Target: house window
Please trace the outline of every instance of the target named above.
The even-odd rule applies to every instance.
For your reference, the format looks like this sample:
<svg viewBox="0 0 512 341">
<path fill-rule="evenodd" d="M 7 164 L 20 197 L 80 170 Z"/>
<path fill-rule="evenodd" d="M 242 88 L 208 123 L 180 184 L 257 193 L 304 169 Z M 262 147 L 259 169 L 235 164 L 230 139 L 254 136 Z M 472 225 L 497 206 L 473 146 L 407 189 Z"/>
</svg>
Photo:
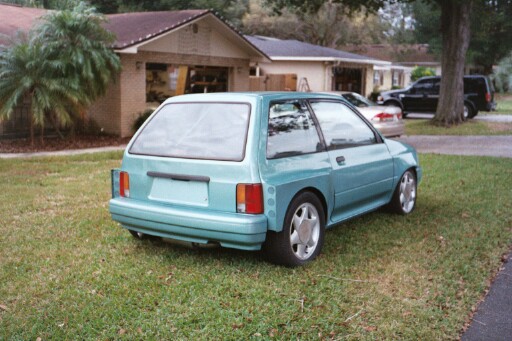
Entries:
<svg viewBox="0 0 512 341">
<path fill-rule="evenodd" d="M 397 70 L 393 70 L 392 73 L 392 86 L 401 86 L 400 81 L 401 72 Z"/>
<path fill-rule="evenodd" d="M 382 86 L 384 78 L 383 71 L 377 70 L 374 71 L 373 84 L 375 86 Z"/>
<path fill-rule="evenodd" d="M 331 90 L 336 91 L 349 91 L 354 92 L 361 93 L 362 88 L 363 76 L 362 69 L 356 68 L 334 67 L 332 70 L 332 86 Z"/>
<path fill-rule="evenodd" d="M 228 79 L 229 69 L 226 67 L 221 67 L 194 65 L 177 65 L 158 63 L 146 63 L 146 102 L 157 104 L 161 103 L 168 98 L 173 96 L 191 93 L 222 92 L 228 91 Z"/>
</svg>

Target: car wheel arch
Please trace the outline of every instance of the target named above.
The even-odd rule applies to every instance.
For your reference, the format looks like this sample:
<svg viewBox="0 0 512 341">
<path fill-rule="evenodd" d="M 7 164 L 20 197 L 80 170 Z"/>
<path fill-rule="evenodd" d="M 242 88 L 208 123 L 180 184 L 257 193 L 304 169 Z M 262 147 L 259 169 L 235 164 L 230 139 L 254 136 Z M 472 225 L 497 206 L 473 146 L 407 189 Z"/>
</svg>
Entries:
<svg viewBox="0 0 512 341">
<path fill-rule="evenodd" d="M 284 222 L 284 218 L 290 206 L 295 199 L 302 194 L 308 192 L 312 194 L 317 197 L 321 204 L 324 212 L 324 216 L 326 223 L 328 220 L 328 215 L 329 215 L 328 211 L 329 207 L 327 203 L 326 197 L 322 191 L 318 188 L 309 186 L 310 187 L 305 187 L 298 190 L 292 195 L 291 195 L 284 208 L 282 214 L 278 214 L 277 221 L 275 221 L 275 225 L 273 228 L 269 226 L 268 231 L 278 232 L 282 231 Z"/>
<path fill-rule="evenodd" d="M 403 111 L 403 104 L 398 100 L 392 99 L 384 102 L 384 105 L 387 106 L 396 106 L 402 109 Z"/>
<path fill-rule="evenodd" d="M 318 198 L 321 203 L 323 208 L 325 221 L 327 221 L 328 215 L 328 209 L 327 202 L 324 195 L 319 189 L 312 187 L 308 187 L 301 190 L 293 196 L 293 197 L 289 204 L 290 205 L 293 200 L 297 197 L 303 193 L 308 192 L 312 193 L 313 194 Z"/>
</svg>

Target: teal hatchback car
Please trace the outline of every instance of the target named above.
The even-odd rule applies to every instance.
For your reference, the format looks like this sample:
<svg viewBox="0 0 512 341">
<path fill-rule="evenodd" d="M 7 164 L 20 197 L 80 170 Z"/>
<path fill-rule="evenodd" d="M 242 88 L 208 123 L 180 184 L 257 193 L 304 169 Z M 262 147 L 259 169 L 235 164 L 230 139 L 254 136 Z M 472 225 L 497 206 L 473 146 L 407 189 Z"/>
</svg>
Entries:
<svg viewBox="0 0 512 341">
<path fill-rule="evenodd" d="M 416 151 L 406 144 L 383 138 L 377 130 L 347 102 L 337 95 L 287 92 L 283 93 L 225 93 L 186 95 L 170 98 L 159 107 L 138 131 L 127 146 L 120 169 L 112 170 L 112 196 L 109 207 L 112 218 L 138 238 L 155 236 L 202 244 L 215 243 L 225 247 L 249 250 L 262 250 L 271 262 L 288 266 L 298 266 L 313 260 L 321 251 L 326 229 L 346 220 L 384 206 L 400 214 L 409 214 L 415 208 L 418 184 L 422 174 Z"/>
</svg>

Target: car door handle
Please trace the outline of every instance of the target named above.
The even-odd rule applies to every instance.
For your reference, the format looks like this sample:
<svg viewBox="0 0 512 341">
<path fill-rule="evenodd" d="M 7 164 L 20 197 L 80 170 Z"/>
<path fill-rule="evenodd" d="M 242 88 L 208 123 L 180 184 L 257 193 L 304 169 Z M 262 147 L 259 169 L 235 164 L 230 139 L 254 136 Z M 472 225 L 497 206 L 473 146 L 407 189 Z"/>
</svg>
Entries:
<svg viewBox="0 0 512 341">
<path fill-rule="evenodd" d="M 343 156 L 340 156 L 336 157 L 336 161 L 339 165 L 340 164 L 345 162 L 345 157 Z"/>
</svg>

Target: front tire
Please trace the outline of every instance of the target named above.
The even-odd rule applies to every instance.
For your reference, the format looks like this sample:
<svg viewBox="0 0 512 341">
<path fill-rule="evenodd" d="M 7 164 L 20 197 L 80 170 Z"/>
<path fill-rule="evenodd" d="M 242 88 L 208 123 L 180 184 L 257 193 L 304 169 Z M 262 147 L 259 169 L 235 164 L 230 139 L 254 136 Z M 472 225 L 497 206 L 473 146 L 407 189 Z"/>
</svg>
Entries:
<svg viewBox="0 0 512 341">
<path fill-rule="evenodd" d="M 320 253 L 324 242 L 325 228 L 325 216 L 323 207 L 317 196 L 310 192 L 303 192 L 292 200 L 286 214 L 282 231 L 278 232 L 269 231 L 263 248 L 266 256 L 269 261 L 276 264 L 292 267 L 304 265 L 317 257 Z"/>
<path fill-rule="evenodd" d="M 393 212 L 403 215 L 406 215 L 412 212 L 416 206 L 417 190 L 417 182 L 416 177 L 413 171 L 407 170 L 402 176 L 396 188 L 389 206 Z"/>
</svg>

